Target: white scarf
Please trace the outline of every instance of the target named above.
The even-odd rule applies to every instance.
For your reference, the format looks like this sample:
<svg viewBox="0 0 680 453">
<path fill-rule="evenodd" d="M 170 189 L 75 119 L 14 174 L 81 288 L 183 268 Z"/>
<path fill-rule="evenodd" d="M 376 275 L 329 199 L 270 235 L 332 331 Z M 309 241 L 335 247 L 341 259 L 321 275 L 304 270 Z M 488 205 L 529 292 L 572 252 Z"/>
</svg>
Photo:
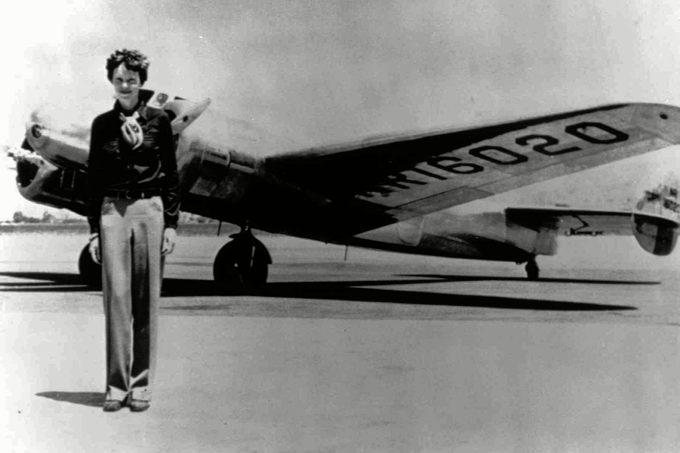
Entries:
<svg viewBox="0 0 680 453">
<path fill-rule="evenodd" d="M 123 137 L 127 143 L 131 145 L 133 150 L 142 145 L 144 137 L 142 129 L 137 120 L 139 118 L 139 114 L 136 110 L 131 117 L 125 116 L 121 111 L 120 118 L 123 122 L 121 126 L 121 130 Z"/>
</svg>

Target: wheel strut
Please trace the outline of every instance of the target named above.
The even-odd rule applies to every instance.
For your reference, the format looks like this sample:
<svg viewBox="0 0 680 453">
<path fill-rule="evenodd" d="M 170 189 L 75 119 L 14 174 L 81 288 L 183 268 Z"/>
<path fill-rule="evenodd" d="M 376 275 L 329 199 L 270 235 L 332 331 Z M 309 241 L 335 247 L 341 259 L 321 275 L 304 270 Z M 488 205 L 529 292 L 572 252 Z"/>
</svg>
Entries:
<svg viewBox="0 0 680 453">
<path fill-rule="evenodd" d="M 538 265 L 537 265 L 535 257 L 533 257 L 526 261 L 525 269 L 527 274 L 527 278 L 530 280 L 538 280 L 540 271 Z"/>
<path fill-rule="evenodd" d="M 272 262 L 271 257 L 265 246 L 252 235 L 251 229 L 246 226 L 238 233 L 231 235 L 231 240 L 220 249 L 215 259 L 213 269 L 214 280 L 227 292 L 249 292 L 260 289 L 265 285 L 268 275 L 268 265 Z"/>
</svg>

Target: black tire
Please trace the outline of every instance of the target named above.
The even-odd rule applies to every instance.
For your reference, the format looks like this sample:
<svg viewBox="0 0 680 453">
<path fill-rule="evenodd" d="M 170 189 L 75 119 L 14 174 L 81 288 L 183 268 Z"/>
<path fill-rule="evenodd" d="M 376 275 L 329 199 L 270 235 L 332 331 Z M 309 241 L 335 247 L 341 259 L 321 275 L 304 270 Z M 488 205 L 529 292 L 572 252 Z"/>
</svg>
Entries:
<svg viewBox="0 0 680 453">
<path fill-rule="evenodd" d="M 216 256 L 213 267 L 213 274 L 215 282 L 226 292 L 233 293 L 251 293 L 260 290 L 265 286 L 268 276 L 268 266 L 270 262 L 269 254 L 262 243 L 253 238 L 233 240 L 222 247 Z"/>
<path fill-rule="evenodd" d="M 78 262 L 78 269 L 83 283 L 95 289 L 101 289 L 102 285 L 102 269 L 101 265 L 93 261 L 89 252 L 89 245 L 86 245 L 81 251 Z"/>
</svg>

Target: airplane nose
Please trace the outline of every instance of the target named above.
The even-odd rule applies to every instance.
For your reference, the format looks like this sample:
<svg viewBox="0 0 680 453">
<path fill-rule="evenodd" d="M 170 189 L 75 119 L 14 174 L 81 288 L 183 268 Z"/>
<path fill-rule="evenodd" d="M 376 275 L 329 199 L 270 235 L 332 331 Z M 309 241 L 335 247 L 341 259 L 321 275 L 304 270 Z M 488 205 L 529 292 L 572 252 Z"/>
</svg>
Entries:
<svg viewBox="0 0 680 453">
<path fill-rule="evenodd" d="M 26 139 L 30 145 L 34 150 L 38 150 L 44 147 L 47 141 L 47 137 L 45 133 L 45 128 L 41 123 L 32 122 L 27 125 L 26 132 Z"/>
<path fill-rule="evenodd" d="M 41 156 L 54 164 L 79 167 L 86 165 L 88 154 L 88 147 L 86 142 L 78 139 L 61 130 L 56 130 L 41 123 L 35 122 L 31 122 L 27 124 L 25 137 L 30 147 L 34 150 Z"/>
<path fill-rule="evenodd" d="M 42 135 L 42 131 L 43 127 L 42 126 L 38 124 L 33 124 L 35 125 L 31 126 L 31 135 L 36 139 L 42 138 L 41 137 Z"/>
</svg>

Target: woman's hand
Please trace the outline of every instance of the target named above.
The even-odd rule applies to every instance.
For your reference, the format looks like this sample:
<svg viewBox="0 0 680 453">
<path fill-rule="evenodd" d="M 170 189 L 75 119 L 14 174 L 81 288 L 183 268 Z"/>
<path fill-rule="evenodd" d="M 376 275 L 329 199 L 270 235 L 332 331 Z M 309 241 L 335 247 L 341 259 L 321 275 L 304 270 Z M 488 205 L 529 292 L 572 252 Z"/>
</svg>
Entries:
<svg viewBox="0 0 680 453">
<path fill-rule="evenodd" d="M 90 236 L 88 249 L 92 260 L 97 264 L 101 264 L 101 256 L 100 247 L 99 234 L 95 233 Z"/>
<path fill-rule="evenodd" d="M 176 230 L 173 228 L 165 228 L 164 233 L 162 249 L 162 257 L 170 254 L 174 251 L 176 238 Z"/>
</svg>

